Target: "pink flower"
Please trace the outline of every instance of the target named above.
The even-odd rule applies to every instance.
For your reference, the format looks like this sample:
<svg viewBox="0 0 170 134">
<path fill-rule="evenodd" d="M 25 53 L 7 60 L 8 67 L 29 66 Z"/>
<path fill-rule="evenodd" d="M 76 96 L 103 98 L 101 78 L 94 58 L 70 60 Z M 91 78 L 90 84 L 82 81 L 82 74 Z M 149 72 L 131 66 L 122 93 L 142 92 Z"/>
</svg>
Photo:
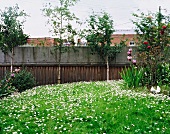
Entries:
<svg viewBox="0 0 170 134">
<path fill-rule="evenodd" d="M 150 47 L 152 46 L 147 46 L 148 49 L 152 48 Z"/>
<path fill-rule="evenodd" d="M 11 77 L 14 78 L 15 76 L 14 72 L 13 74 L 12 72 Z"/>
<path fill-rule="evenodd" d="M 127 56 L 128 61 L 131 61 L 132 60 L 132 56 Z"/>
<path fill-rule="evenodd" d="M 132 48 L 131 49 L 130 47 L 129 52 L 132 52 Z"/>
<path fill-rule="evenodd" d="M 127 52 L 128 56 L 131 56 L 131 51 L 129 51 Z"/>
<path fill-rule="evenodd" d="M 136 60 L 132 60 L 132 62 L 135 66 L 137 61 Z"/>
</svg>

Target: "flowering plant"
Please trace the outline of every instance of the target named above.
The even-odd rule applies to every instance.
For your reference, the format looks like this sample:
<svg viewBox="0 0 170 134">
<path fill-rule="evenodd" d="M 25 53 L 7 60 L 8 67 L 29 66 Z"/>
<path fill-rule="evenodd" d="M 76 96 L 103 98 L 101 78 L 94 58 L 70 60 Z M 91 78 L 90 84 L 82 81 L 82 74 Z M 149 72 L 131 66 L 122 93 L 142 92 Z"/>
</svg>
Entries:
<svg viewBox="0 0 170 134">
<path fill-rule="evenodd" d="M 146 15 L 147 14 L 142 13 L 138 15 L 139 14 L 133 14 L 133 15 L 136 19 L 136 20 L 132 22 L 135 24 L 136 28 L 135 30 L 137 34 L 137 38 L 138 42 L 137 41 L 138 47 L 138 65 L 142 67 L 146 68 L 147 71 L 146 71 L 144 79 L 147 80 L 147 84 L 150 86 L 148 87 L 155 86 L 158 84 L 157 75 L 159 75 L 157 72 L 158 66 L 163 63 L 161 62 L 166 62 L 168 58 L 164 55 L 166 55 L 166 51 L 165 50 L 170 42 L 169 33 L 170 24 L 168 20 L 169 19 L 168 16 L 165 16 L 159 12 L 155 14 L 154 13 L 150 13 Z"/>
<path fill-rule="evenodd" d="M 137 61 L 135 58 L 135 57 L 136 56 L 132 57 L 132 48 L 130 48 L 127 53 L 127 60 L 132 62 L 133 65 L 136 65 Z"/>
<path fill-rule="evenodd" d="M 127 60 L 131 62 L 129 63 L 131 63 L 133 64 L 129 66 L 131 67 L 125 68 L 121 73 L 120 72 L 121 76 L 125 82 L 125 86 L 129 87 L 127 88 L 133 88 L 131 87 L 135 88 L 140 86 L 143 84 L 141 84 L 144 71 L 143 68 L 141 68 L 137 67 L 137 60 L 136 60 L 134 55 L 132 58 L 132 48 L 130 48 L 127 53 Z"/>
<path fill-rule="evenodd" d="M 35 83 L 35 79 L 31 73 L 24 69 L 16 68 L 18 69 L 15 69 L 12 73 L 10 72 L 6 74 L 5 78 L 0 81 L 0 97 L 2 96 L 6 96 L 12 93 L 13 92 L 17 91 L 21 92 L 25 90 L 29 89 L 35 86 L 36 82 Z"/>
<path fill-rule="evenodd" d="M 11 80 L 12 85 L 20 92 L 25 91 L 23 90 L 29 89 L 35 86 L 36 82 L 35 83 L 35 79 L 32 74 L 25 69 L 22 69 L 18 68 L 16 69 L 10 74 Z"/>
<path fill-rule="evenodd" d="M 0 81 L 0 98 L 6 96 L 7 96 L 17 90 L 16 89 L 13 85 L 12 87 L 11 79 L 14 77 L 10 77 L 8 78 L 4 78 L 1 80 Z"/>
</svg>

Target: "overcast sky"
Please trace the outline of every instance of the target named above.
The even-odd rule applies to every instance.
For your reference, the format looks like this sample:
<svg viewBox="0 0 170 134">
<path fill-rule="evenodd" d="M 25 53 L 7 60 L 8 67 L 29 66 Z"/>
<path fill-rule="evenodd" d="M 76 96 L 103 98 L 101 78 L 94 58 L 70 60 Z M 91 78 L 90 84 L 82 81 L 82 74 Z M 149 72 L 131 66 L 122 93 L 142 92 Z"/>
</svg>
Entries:
<svg viewBox="0 0 170 134">
<path fill-rule="evenodd" d="M 114 20 L 114 28 L 117 29 L 131 29 L 134 27 L 131 21 L 132 17 L 132 13 L 136 12 L 138 8 L 139 9 L 144 12 L 148 12 L 149 11 L 154 12 L 158 11 L 160 5 L 164 14 L 170 14 L 170 9 L 169 4 L 170 6 L 170 0 L 80 0 L 72 10 L 82 21 L 86 20 L 86 19 L 92 11 L 99 12 L 103 10 L 104 11 L 105 11 L 111 15 L 113 20 Z M 25 10 L 25 12 L 31 16 L 27 18 L 25 25 L 24 23 L 24 31 L 25 33 L 30 35 L 30 37 L 49 37 L 53 34 L 49 33 L 49 27 L 46 22 L 47 22 L 47 18 L 44 17 L 41 10 L 45 4 L 46 3 L 52 3 L 53 5 L 57 5 L 58 1 L 59 0 L 0 0 L 0 9 L 3 10 L 5 6 L 6 7 L 13 6 L 16 4 L 18 4 L 21 10 Z"/>
</svg>

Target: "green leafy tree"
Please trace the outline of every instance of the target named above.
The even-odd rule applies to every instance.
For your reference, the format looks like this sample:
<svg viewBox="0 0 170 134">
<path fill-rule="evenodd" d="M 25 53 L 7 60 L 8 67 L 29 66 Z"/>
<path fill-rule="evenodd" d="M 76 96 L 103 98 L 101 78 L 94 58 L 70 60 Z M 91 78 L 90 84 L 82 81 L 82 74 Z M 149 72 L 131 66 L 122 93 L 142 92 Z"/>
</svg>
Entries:
<svg viewBox="0 0 170 134">
<path fill-rule="evenodd" d="M 159 82 L 157 79 L 158 75 L 157 72 L 158 66 L 166 62 L 169 58 L 168 54 L 167 56 L 168 50 L 168 44 L 170 43 L 169 32 L 170 25 L 169 20 L 169 16 L 166 16 L 161 13 L 161 11 L 160 9 L 158 13 L 150 13 L 146 14 L 142 13 L 138 14 L 134 14 L 132 15 L 136 18 L 133 21 L 136 27 L 137 38 L 138 42 L 138 65 L 146 68 L 145 78 L 144 82 L 149 88 L 158 84 Z"/>
<path fill-rule="evenodd" d="M 101 15 L 93 13 L 94 14 L 90 15 L 89 20 L 87 20 L 88 26 L 89 28 L 85 31 L 87 31 L 87 35 L 86 37 L 88 44 L 93 52 L 97 53 L 106 63 L 107 67 L 107 80 L 109 80 L 109 61 L 113 60 L 115 57 L 117 53 L 121 52 L 123 45 L 124 47 L 124 43 L 123 41 L 119 44 L 114 44 L 114 46 L 110 45 L 112 44 L 111 39 L 112 41 L 112 35 L 114 32 L 115 31 L 113 27 L 113 20 L 111 20 L 111 17 L 106 12 L 102 12 Z"/>
<path fill-rule="evenodd" d="M 24 11 L 19 11 L 19 8 L 17 4 L 16 6 L 12 7 L 5 8 L 5 10 L 3 11 L 0 10 L 0 14 L 1 18 L 0 19 L 0 48 L 5 54 L 9 54 L 11 58 L 11 73 L 13 69 L 14 52 L 14 48 L 20 45 L 24 45 L 26 43 L 26 39 L 29 37 L 23 33 L 23 25 L 24 21 L 21 21 L 21 17 L 25 17 L 27 16 L 25 12 L 24 14 Z M 8 53 L 11 52 L 11 54 Z"/>
<path fill-rule="evenodd" d="M 76 4 L 78 0 L 59 0 L 59 5 L 53 7 L 51 4 L 47 5 L 46 6 L 43 10 L 45 16 L 49 18 L 48 21 L 48 23 L 52 26 L 52 30 L 51 30 L 54 34 L 55 37 L 57 37 L 55 41 L 56 43 L 57 41 L 56 50 L 59 50 L 58 65 L 59 63 L 58 76 L 58 83 L 62 82 L 61 81 L 61 66 L 60 68 L 61 58 L 62 48 L 64 47 L 63 42 L 64 44 L 64 40 L 66 40 L 70 42 L 72 44 L 74 44 L 74 36 L 77 35 L 76 29 L 74 29 L 71 23 L 72 22 L 80 22 L 77 20 L 79 20 L 75 15 L 75 14 L 70 12 L 70 7 L 75 5 Z"/>
</svg>

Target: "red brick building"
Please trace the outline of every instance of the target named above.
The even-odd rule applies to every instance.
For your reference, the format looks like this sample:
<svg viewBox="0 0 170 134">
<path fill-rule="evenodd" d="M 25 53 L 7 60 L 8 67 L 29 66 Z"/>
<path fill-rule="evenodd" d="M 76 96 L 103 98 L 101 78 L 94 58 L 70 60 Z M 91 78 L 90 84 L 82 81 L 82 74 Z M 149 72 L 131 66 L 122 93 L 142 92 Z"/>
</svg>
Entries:
<svg viewBox="0 0 170 134">
<path fill-rule="evenodd" d="M 121 40 L 127 40 L 126 44 L 127 46 L 131 45 L 135 45 L 135 39 L 134 39 L 136 34 L 135 34 L 134 30 L 116 30 L 114 34 L 112 36 L 113 38 L 112 43 L 113 45 L 116 44 L 120 43 Z M 27 44 L 35 46 L 53 46 L 55 43 L 55 39 L 50 37 L 46 37 L 44 38 L 31 38 L 27 39 Z"/>
<path fill-rule="evenodd" d="M 48 37 L 44 37 L 46 38 L 28 38 L 27 40 L 27 44 L 34 46 L 53 46 L 54 44 L 54 38 Z"/>
<path fill-rule="evenodd" d="M 116 30 L 114 34 L 112 35 L 113 41 L 112 39 L 112 44 L 117 44 L 121 42 L 121 40 L 127 40 L 126 43 L 127 47 L 128 46 L 132 45 L 131 46 L 135 45 L 136 40 L 135 39 L 135 35 L 136 35 L 134 31 L 135 30 Z"/>
</svg>

